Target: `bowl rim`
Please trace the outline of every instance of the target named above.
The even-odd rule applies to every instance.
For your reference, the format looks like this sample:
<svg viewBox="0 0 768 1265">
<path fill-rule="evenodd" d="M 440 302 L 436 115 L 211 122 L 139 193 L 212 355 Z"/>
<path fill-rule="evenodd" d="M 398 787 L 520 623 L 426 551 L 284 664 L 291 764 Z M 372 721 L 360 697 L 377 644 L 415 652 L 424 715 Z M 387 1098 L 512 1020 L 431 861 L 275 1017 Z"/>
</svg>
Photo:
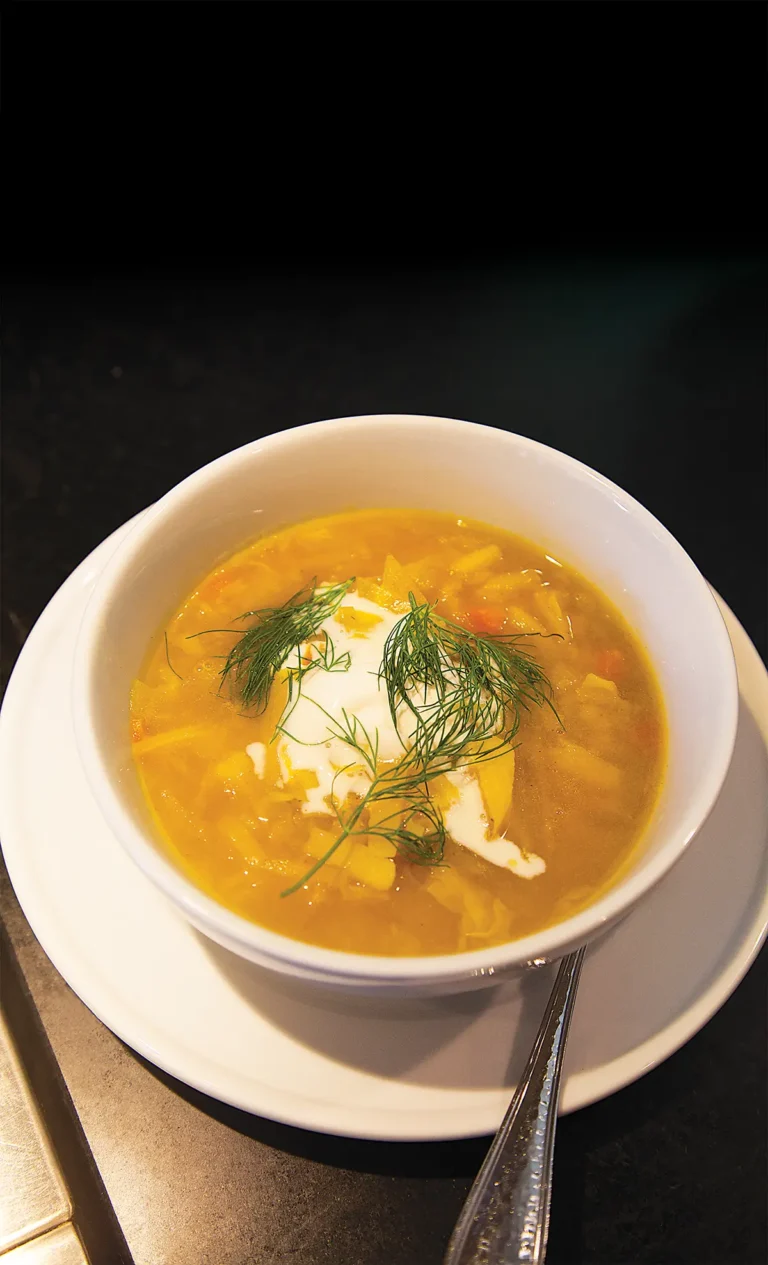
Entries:
<svg viewBox="0 0 768 1265">
<path fill-rule="evenodd" d="M 574 945 L 587 942 L 616 921 L 659 882 L 678 861 L 711 812 L 720 791 L 733 752 L 738 714 L 738 689 L 735 660 L 726 625 L 706 580 L 673 534 L 635 498 L 586 464 L 541 442 L 510 431 L 458 419 L 408 414 L 369 414 L 315 421 L 253 440 L 218 457 L 181 480 L 136 519 L 98 574 L 83 615 L 74 654 L 72 695 L 75 741 L 90 788 L 102 813 L 118 842 L 144 873 L 196 925 L 250 959 L 292 976 L 362 984 L 436 983 L 467 977 L 490 976 L 531 962 L 554 960 Z M 355 432 L 366 422 L 394 430 L 430 423 L 467 434 L 480 432 L 511 448 L 525 449 L 610 494 L 621 507 L 642 522 L 698 584 L 711 619 L 703 633 L 713 641 L 727 721 L 713 737 L 708 775 L 681 812 L 679 824 L 640 871 L 621 879 L 593 903 L 567 919 L 528 936 L 488 948 L 448 954 L 399 957 L 352 953 L 314 945 L 274 932 L 231 911 L 203 891 L 153 845 L 124 809 L 92 723 L 92 688 L 103 614 L 130 577 L 132 563 L 161 525 L 187 507 L 205 485 L 226 478 L 243 460 L 265 451 L 292 447 L 319 431 Z"/>
</svg>

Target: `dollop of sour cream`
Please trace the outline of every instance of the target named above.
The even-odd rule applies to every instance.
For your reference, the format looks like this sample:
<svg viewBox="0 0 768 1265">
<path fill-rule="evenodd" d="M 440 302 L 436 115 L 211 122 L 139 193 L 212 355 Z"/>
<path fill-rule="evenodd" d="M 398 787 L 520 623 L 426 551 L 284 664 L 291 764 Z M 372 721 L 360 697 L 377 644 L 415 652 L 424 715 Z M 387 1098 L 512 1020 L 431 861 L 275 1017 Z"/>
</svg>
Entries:
<svg viewBox="0 0 768 1265">
<path fill-rule="evenodd" d="M 288 782 L 297 770 L 312 773 L 317 784 L 308 788 L 302 810 L 306 814 L 329 814 L 331 794 L 339 804 L 351 793 L 364 797 L 370 785 L 371 773 L 347 743 L 333 731 L 335 722 L 356 718 L 360 739 L 364 731 L 373 739 L 376 734 L 378 764 L 392 763 L 402 757 L 403 745 L 391 714 L 385 686 L 378 676 L 386 639 L 401 616 L 363 597 L 351 593 L 343 599 L 336 613 L 320 627 L 332 640 L 337 667 L 329 671 L 317 667 L 302 679 L 300 697 L 284 722 L 285 730 L 276 741 L 282 783 Z M 446 775 L 459 794 L 444 816 L 448 833 L 458 843 L 492 863 L 529 880 L 545 871 L 544 859 L 524 851 L 504 836 L 491 837 L 479 782 L 470 769 L 458 769 Z M 266 746 L 262 743 L 251 743 L 246 749 L 258 777 L 265 776 Z M 337 618 L 343 611 L 358 612 L 370 618 L 359 629 L 347 627 Z"/>
</svg>

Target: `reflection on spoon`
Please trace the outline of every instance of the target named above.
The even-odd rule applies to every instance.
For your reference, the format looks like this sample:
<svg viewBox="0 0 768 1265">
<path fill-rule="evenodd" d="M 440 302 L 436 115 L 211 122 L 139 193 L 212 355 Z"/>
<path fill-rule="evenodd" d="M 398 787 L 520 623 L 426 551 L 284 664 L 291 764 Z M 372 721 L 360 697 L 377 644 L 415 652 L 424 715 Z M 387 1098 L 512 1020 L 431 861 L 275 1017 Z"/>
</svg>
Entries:
<svg viewBox="0 0 768 1265">
<path fill-rule="evenodd" d="M 584 947 L 563 959 L 528 1062 L 503 1121 L 470 1192 L 448 1246 L 443 1265 L 541 1265 L 545 1255 L 549 1223 L 553 1153 L 563 1055 L 585 952 Z"/>
</svg>

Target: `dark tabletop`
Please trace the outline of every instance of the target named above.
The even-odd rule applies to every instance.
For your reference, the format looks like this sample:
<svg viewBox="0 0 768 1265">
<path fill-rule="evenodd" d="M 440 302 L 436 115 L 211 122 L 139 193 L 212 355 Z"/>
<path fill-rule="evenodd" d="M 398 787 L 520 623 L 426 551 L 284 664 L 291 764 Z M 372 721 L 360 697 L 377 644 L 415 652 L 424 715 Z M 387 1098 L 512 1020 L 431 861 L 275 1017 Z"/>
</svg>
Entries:
<svg viewBox="0 0 768 1265">
<path fill-rule="evenodd" d="M 3 671 L 7 674 L 32 623 L 71 569 L 111 531 L 199 465 L 259 435 L 325 417 L 390 411 L 449 415 L 518 431 L 573 454 L 619 483 L 662 519 L 725 598 L 766 658 L 766 515 L 765 350 L 768 271 L 761 260 L 738 254 L 696 256 L 660 256 L 480 261 L 417 268 L 256 271 L 247 278 L 206 273 L 106 282 L 14 284 L 5 293 Z M 135 1265 L 437 1265 L 488 1140 L 424 1145 L 373 1144 L 314 1135 L 239 1113 L 179 1084 L 136 1057 L 93 1018 L 53 970 L 24 922 L 5 879 L 2 915 Z M 766 1259 L 768 957 L 764 951 L 735 994 L 696 1037 L 658 1069 L 610 1099 L 564 1119 L 558 1133 L 550 1260 L 553 1265 L 757 1265 Z"/>
</svg>

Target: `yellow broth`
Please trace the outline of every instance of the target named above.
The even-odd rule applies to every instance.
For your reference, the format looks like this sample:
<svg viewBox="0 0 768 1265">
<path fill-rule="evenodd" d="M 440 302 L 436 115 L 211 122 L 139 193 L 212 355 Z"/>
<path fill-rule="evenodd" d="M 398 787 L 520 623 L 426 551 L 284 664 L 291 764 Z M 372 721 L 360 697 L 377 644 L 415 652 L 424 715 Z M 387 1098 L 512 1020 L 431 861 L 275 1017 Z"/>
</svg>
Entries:
<svg viewBox="0 0 768 1265">
<path fill-rule="evenodd" d="M 157 830 L 173 858 L 203 891 L 243 917 L 295 939 L 348 952 L 393 955 L 428 955 L 484 948 L 536 932 L 571 915 L 595 900 L 616 878 L 642 834 L 660 788 L 665 754 L 665 726 L 661 698 L 644 651 L 622 616 L 592 584 L 524 539 L 481 524 L 430 512 L 376 510 L 341 514 L 297 524 L 245 547 L 206 576 L 158 633 L 130 699 L 133 753 Z M 370 836 L 348 843 L 292 896 L 279 894 L 299 880 L 339 834 L 332 817 L 303 813 L 306 787 L 299 774 L 281 784 L 274 743 L 267 746 L 265 776 L 259 777 L 245 747 L 254 742 L 270 743 L 285 700 L 285 685 L 277 683 L 264 714 L 244 712 L 220 681 L 221 663 L 249 621 L 236 622 L 245 611 L 281 605 L 314 579 L 325 585 L 357 576 L 354 592 L 394 611 L 405 610 L 409 592 L 436 604 L 436 611 L 479 633 L 533 634 L 526 643 L 551 681 L 561 726 L 546 706 L 524 713 L 514 754 L 483 765 L 483 796 L 497 830 L 546 863 L 545 873 L 524 879 L 448 839 L 442 867 L 417 865 Z"/>
</svg>

